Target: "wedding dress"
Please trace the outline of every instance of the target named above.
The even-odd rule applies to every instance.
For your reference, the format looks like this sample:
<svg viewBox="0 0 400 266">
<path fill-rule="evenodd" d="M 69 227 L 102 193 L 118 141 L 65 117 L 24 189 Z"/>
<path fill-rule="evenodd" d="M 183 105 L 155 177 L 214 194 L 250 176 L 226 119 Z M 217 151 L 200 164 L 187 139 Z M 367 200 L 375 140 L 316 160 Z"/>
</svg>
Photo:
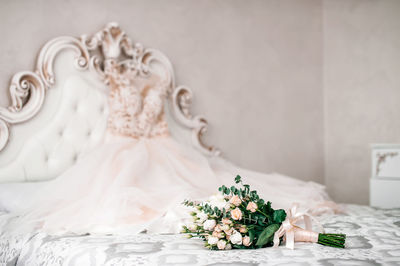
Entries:
<svg viewBox="0 0 400 266">
<path fill-rule="evenodd" d="M 27 204 L 23 207 L 12 211 L 13 218 L 2 230 L 11 232 L 42 231 L 52 234 L 75 233 L 132 234 L 144 231 L 152 233 L 178 233 L 188 211 L 180 204 L 186 199 L 204 199 L 217 192 L 217 188 L 223 184 L 230 186 L 237 174 L 241 175 L 245 182 L 258 191 L 261 197 L 272 202 L 274 208 L 289 208 L 293 201 L 316 209 L 329 200 L 323 186 L 312 182 L 306 182 L 277 174 L 263 174 L 240 168 L 221 158 L 208 158 L 193 148 L 179 143 L 170 136 L 163 109 L 168 87 L 157 75 L 142 78 L 117 64 L 113 59 L 105 60 L 105 75 L 110 88 L 109 97 L 109 106 L 110 110 L 106 135 L 101 145 L 84 156 L 75 164 L 31 198 L 26 199 Z"/>
</svg>

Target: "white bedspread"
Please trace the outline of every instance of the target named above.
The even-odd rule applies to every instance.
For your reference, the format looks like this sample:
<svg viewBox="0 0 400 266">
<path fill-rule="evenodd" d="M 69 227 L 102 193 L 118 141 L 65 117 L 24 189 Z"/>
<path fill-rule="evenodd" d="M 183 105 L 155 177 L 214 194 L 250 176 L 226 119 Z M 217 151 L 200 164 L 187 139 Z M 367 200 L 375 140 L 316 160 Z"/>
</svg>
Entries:
<svg viewBox="0 0 400 266">
<path fill-rule="evenodd" d="M 313 244 L 297 243 L 294 250 L 290 250 L 284 247 L 252 250 L 210 251 L 203 247 L 203 241 L 196 239 L 187 239 L 182 235 L 148 235 L 144 234 L 133 236 L 50 236 L 42 234 L 36 234 L 32 236 L 23 236 L 12 238 L 0 238 L 0 265 L 7 265 L 268 265 L 377 265 L 381 264 L 390 265 L 400 265 L 400 209 L 383 210 L 364 206 L 347 205 L 348 214 L 342 215 L 322 217 L 321 221 L 328 232 L 340 232 L 348 234 L 347 249 L 339 249 Z"/>
</svg>

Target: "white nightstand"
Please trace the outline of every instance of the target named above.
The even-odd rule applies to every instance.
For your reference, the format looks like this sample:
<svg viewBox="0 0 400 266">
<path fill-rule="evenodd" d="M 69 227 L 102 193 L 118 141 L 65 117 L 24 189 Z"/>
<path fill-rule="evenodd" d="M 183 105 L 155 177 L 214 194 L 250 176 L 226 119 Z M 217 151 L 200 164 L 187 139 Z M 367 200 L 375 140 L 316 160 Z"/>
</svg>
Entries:
<svg viewBox="0 0 400 266">
<path fill-rule="evenodd" d="M 400 207 L 400 144 L 371 144 L 372 154 L 372 173 L 370 183 L 370 205 L 376 207 L 389 208 Z"/>
</svg>

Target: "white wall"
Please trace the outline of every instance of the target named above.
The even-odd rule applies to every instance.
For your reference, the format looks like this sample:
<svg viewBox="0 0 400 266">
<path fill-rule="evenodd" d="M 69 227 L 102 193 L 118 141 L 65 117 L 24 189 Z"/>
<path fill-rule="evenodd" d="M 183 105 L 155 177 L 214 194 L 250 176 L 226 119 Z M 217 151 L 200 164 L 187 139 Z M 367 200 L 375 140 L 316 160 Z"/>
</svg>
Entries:
<svg viewBox="0 0 400 266">
<path fill-rule="evenodd" d="M 326 0 L 323 5 L 324 59 L 325 153 L 325 180 L 331 195 L 336 199 L 343 202 L 368 203 L 368 193 L 370 173 L 370 143 L 400 143 L 400 1 L 394 0 L 390 1 L 360 0 L 344 1 Z"/>
<path fill-rule="evenodd" d="M 261 0 L 240 1 L 236 0 L 180 0 L 50 1 L 0 1 L 0 32 L 2 39 L 0 46 L 0 96 L 5 94 L 11 74 L 20 70 L 32 69 L 36 53 L 44 42 L 59 35 L 78 36 L 83 33 L 94 33 L 109 21 L 118 21 L 133 40 L 163 50 L 174 63 L 179 83 L 190 85 L 195 92 L 194 113 L 204 113 L 211 124 L 206 141 L 217 144 L 223 151 L 226 157 L 243 166 L 265 172 L 276 171 L 306 180 L 325 182 L 334 199 L 343 202 L 368 203 L 369 142 L 400 142 L 399 96 L 400 92 L 400 51 L 399 15 L 400 1 L 356 0 L 352 1 L 320 0 L 283 1 Z M 1 96 L 0 104 L 6 105 L 6 99 Z"/>
</svg>

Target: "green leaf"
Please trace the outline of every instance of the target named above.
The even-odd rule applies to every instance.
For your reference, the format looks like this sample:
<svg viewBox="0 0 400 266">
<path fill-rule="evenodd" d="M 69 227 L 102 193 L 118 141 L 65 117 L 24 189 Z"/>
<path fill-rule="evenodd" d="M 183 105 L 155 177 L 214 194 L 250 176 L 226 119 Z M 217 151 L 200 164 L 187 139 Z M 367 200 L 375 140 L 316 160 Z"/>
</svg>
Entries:
<svg viewBox="0 0 400 266">
<path fill-rule="evenodd" d="M 263 230 L 261 234 L 260 234 L 256 243 L 256 246 L 263 246 L 272 240 L 272 238 L 274 234 L 279 228 L 280 226 L 277 224 L 271 224 Z"/>
<path fill-rule="evenodd" d="M 241 182 L 241 176 L 239 175 L 238 174 L 235 178 L 235 183 L 237 184 Z"/>
<path fill-rule="evenodd" d="M 251 242 L 253 242 L 255 235 L 255 230 L 249 230 L 250 243 Z"/>
<path fill-rule="evenodd" d="M 274 222 L 279 223 L 279 224 L 283 222 L 286 218 L 286 212 L 282 209 L 278 209 L 280 210 L 275 210 L 273 214 L 273 218 Z"/>
<path fill-rule="evenodd" d="M 271 206 L 271 202 L 269 200 L 265 206 L 266 206 L 266 211 L 268 214 L 272 214 L 274 210 L 273 210 Z"/>
</svg>

